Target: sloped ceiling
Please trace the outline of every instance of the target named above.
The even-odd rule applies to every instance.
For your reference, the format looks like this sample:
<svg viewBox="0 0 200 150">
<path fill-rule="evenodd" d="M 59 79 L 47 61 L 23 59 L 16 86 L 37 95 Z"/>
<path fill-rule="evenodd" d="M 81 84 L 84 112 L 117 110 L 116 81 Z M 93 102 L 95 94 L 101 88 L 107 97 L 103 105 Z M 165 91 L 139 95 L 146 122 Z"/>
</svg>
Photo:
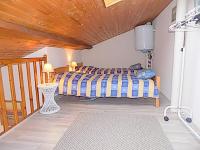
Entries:
<svg viewBox="0 0 200 150">
<path fill-rule="evenodd" d="M 46 46 L 51 46 L 75 49 L 89 49 L 96 44 L 130 30 L 136 26 L 153 20 L 172 0 L 123 0 L 111 6 L 106 8 L 103 0 L 4 0 L 0 2 L 0 58 L 15 58 L 24 56 Z"/>
</svg>

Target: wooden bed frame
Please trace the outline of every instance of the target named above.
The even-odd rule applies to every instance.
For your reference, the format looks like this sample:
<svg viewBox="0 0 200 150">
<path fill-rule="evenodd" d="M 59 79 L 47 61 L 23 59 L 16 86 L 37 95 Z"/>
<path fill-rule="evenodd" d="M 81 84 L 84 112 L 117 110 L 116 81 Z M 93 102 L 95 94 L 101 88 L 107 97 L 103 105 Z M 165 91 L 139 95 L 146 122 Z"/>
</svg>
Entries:
<svg viewBox="0 0 200 150">
<path fill-rule="evenodd" d="M 160 93 L 160 76 L 156 76 L 152 79 L 157 83 L 157 86 Z M 160 107 L 160 100 L 161 99 L 157 98 L 155 100 L 155 105 L 157 108 Z"/>
<path fill-rule="evenodd" d="M 56 68 L 54 70 L 55 74 L 59 73 L 63 73 L 64 72 L 69 71 L 70 66 L 68 65 L 64 67 Z M 157 84 L 158 89 L 160 92 L 160 77 L 159 76 L 155 76 L 153 79 Z M 160 99 L 159 98 L 155 98 L 155 103 L 154 101 L 156 108 L 160 107 Z M 83 66 L 83 65 L 82 61 L 81 63 L 76 64 L 79 66 Z"/>
<path fill-rule="evenodd" d="M 69 65 L 65 65 L 67 66 L 56 68 L 54 70 L 55 75 L 56 74 L 65 72 L 71 70 L 69 68 L 71 67 Z M 83 65 L 82 61 L 81 63 L 77 63 L 77 66 L 83 66 Z"/>
</svg>

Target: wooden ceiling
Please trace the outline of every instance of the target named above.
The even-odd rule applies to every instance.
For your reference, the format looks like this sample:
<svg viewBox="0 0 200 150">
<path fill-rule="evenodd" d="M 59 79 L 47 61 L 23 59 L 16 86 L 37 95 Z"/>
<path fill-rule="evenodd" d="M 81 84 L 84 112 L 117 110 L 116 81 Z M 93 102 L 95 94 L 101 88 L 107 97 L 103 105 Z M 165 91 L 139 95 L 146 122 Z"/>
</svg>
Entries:
<svg viewBox="0 0 200 150">
<path fill-rule="evenodd" d="M 130 30 L 136 26 L 153 20 L 172 0 L 122 0 L 115 4 L 107 8 L 106 8 L 103 0 L 1 0 L 0 5 L 0 58 L 15 58 L 24 56 L 46 46 L 51 46 L 68 48 L 73 49 L 89 49 L 96 44 Z"/>
</svg>

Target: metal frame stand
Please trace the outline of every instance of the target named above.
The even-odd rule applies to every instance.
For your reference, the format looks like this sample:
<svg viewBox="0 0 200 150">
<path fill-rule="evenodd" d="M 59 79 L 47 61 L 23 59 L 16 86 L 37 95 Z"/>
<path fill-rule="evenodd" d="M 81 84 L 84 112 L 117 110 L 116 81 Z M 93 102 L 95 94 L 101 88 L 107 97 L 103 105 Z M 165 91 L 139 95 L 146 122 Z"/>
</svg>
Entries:
<svg viewBox="0 0 200 150">
<path fill-rule="evenodd" d="M 181 69 L 180 87 L 179 96 L 178 102 L 178 106 L 169 106 L 165 108 L 164 113 L 164 119 L 165 121 L 169 121 L 169 117 L 167 115 L 167 111 L 171 109 L 176 110 L 177 110 L 177 113 L 178 117 L 184 124 L 197 138 L 198 139 L 200 140 L 200 135 L 188 124 L 192 122 L 192 112 L 190 108 L 189 107 L 181 106 L 182 100 L 183 85 L 184 77 L 184 70 L 185 56 L 185 52 L 183 47 L 181 50 L 183 53 L 181 61 L 182 62 Z M 185 120 L 182 116 L 183 113 L 182 110 L 184 110 L 188 111 L 189 114 L 188 117 L 187 116 Z"/>
<path fill-rule="evenodd" d="M 181 106 L 182 102 L 183 83 L 184 79 L 184 69 L 185 57 L 185 53 L 184 48 L 181 49 L 181 50 L 183 53 L 181 61 L 181 69 L 180 88 L 178 100 L 178 106 L 169 106 L 165 108 L 164 113 L 164 120 L 167 121 L 169 120 L 169 117 L 167 115 L 167 111 L 171 109 L 177 110 L 177 113 L 178 117 L 189 130 L 196 136 L 199 141 L 200 139 L 200 134 L 199 134 L 188 124 L 192 122 L 192 112 L 189 107 Z M 184 43 L 183 47 L 186 47 L 185 46 L 185 32 L 187 32 L 187 27 L 191 27 L 198 28 L 200 27 L 199 25 L 200 21 L 200 6 L 197 6 L 186 14 L 185 19 L 174 24 L 169 27 L 169 31 L 179 31 L 184 32 Z M 182 110 L 184 110 L 188 111 L 189 115 L 187 116 L 185 120 L 182 115 L 183 114 Z"/>
</svg>

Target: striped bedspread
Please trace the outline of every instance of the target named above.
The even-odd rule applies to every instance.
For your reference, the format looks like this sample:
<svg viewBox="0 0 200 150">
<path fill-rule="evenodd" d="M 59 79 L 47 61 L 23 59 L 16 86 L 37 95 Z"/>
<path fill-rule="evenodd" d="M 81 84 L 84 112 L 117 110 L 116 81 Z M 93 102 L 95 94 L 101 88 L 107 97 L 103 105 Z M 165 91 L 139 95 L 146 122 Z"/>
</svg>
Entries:
<svg viewBox="0 0 200 150">
<path fill-rule="evenodd" d="M 77 96 L 92 97 L 125 97 L 134 98 L 143 97 L 148 98 L 146 97 L 158 98 L 159 94 L 158 89 L 153 80 L 149 79 L 148 80 L 144 80 L 138 79 L 133 76 L 125 74 L 124 75 L 120 74 L 106 74 L 102 75 L 94 74 L 86 74 L 74 72 L 64 72 L 66 73 L 57 74 L 55 77 L 54 82 L 60 83 L 59 84 L 57 91 L 56 89 L 56 94 L 73 95 Z"/>
<path fill-rule="evenodd" d="M 75 68 L 76 72 L 91 74 L 129 74 L 133 75 L 135 73 L 134 69 L 126 68 L 99 68 L 91 66 L 78 66 Z"/>
</svg>

